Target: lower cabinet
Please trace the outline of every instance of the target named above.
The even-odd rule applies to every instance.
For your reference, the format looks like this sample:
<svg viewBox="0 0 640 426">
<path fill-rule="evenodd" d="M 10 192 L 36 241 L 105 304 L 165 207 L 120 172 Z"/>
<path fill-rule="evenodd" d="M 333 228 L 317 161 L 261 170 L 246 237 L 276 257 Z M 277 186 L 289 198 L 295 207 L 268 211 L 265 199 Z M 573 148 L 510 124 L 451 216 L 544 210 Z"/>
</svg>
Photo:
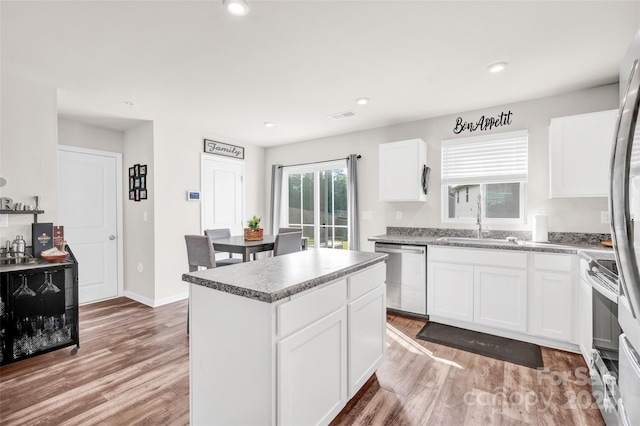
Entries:
<svg viewBox="0 0 640 426">
<path fill-rule="evenodd" d="M 190 284 L 190 346 L 191 424 L 227 424 L 328 425 L 371 376 L 384 359 L 386 347 L 386 265 L 381 263 L 275 303 L 267 303 Z"/>
<path fill-rule="evenodd" d="M 561 254 L 533 253 L 532 258 L 533 269 L 530 283 L 532 302 L 530 306 L 530 323 L 529 334 L 565 342 L 578 342 L 573 331 L 574 325 L 574 301 L 577 297 L 574 293 L 574 281 L 577 282 L 577 271 L 574 279 L 574 270 L 577 270 L 577 258 L 571 255 Z"/>
<path fill-rule="evenodd" d="M 571 317 L 572 311 L 571 306 L 572 282 L 571 275 L 554 272 L 547 272 L 535 271 L 533 281 L 533 298 L 531 320 L 531 333 L 540 336 L 567 341 L 571 340 Z"/>
<path fill-rule="evenodd" d="M 483 325 L 522 332 L 526 332 L 527 326 L 526 320 L 527 304 L 527 270 L 477 266 L 474 269 L 474 322 Z"/>
<path fill-rule="evenodd" d="M 433 317 L 478 324 L 507 330 L 526 331 L 527 287 L 526 254 L 510 252 L 506 253 L 495 250 L 482 250 L 429 247 L 427 292 L 428 314 Z M 512 265 L 524 265 L 524 269 L 508 268 Z"/>
<path fill-rule="evenodd" d="M 343 308 L 281 341 L 277 344 L 278 374 L 278 418 L 283 425 L 317 424 L 328 424 L 367 381 L 384 359 L 386 344 L 386 319 L 385 286 L 378 286 L 377 288 L 349 303 L 347 309 Z"/>
<path fill-rule="evenodd" d="M 277 343 L 278 420 L 281 425 L 327 424 L 337 415 L 347 402 L 347 309 L 343 308 L 290 336 Z"/>
<path fill-rule="evenodd" d="M 348 304 L 349 347 L 350 349 L 348 369 L 349 373 L 348 390 L 350 399 L 364 385 L 384 359 L 386 346 L 386 320 L 385 287 L 382 286 Z"/>
<path fill-rule="evenodd" d="M 427 291 L 428 314 L 432 320 L 463 327 L 468 323 L 470 328 L 485 332 L 494 332 L 510 337 L 521 336 L 531 341 L 535 340 L 544 344 L 574 351 L 578 342 L 577 331 L 579 327 L 577 319 L 577 257 L 573 255 L 553 253 L 537 253 L 511 250 L 459 248 L 428 246 Z M 579 322 L 590 321 L 585 312 L 585 317 Z M 580 298 L 586 299 L 589 295 L 585 292 Z M 590 306 L 590 301 L 583 302 Z"/>
<path fill-rule="evenodd" d="M 429 261 L 428 266 L 427 290 L 428 314 L 440 316 L 465 321 L 472 322 L 474 317 L 473 311 L 474 301 L 474 273 L 473 266 Z"/>
</svg>

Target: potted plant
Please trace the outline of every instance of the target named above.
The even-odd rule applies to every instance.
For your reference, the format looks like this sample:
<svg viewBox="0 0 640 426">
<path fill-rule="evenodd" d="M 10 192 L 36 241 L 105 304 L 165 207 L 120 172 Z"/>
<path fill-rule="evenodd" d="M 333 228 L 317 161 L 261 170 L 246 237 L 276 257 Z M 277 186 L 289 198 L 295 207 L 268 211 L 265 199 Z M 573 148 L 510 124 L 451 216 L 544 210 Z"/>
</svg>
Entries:
<svg viewBox="0 0 640 426">
<path fill-rule="evenodd" d="M 244 236 L 245 240 L 254 241 L 258 241 L 263 239 L 263 229 L 259 227 L 261 219 L 254 215 L 252 219 L 248 221 L 248 228 L 244 228 Z"/>
</svg>

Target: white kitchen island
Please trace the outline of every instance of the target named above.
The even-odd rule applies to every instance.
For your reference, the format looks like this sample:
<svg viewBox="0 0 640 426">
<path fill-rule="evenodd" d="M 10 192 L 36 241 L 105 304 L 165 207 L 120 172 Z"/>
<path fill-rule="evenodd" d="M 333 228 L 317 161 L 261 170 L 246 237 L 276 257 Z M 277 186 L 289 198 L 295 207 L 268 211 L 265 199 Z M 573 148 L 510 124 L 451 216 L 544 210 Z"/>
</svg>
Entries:
<svg viewBox="0 0 640 426">
<path fill-rule="evenodd" d="M 297 425 L 328 424 L 371 376 L 383 360 L 386 348 L 385 265 L 386 254 L 326 249 L 315 249 L 231 266 L 200 271 L 183 275 L 183 280 L 190 283 L 190 413 L 192 425 Z"/>
</svg>

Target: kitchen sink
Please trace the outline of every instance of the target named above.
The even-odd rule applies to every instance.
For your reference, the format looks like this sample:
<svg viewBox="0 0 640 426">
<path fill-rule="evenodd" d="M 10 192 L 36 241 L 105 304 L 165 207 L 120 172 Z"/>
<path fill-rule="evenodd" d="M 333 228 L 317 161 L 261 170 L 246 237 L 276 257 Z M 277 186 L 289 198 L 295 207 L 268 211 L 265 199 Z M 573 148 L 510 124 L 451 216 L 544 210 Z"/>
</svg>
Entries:
<svg viewBox="0 0 640 426">
<path fill-rule="evenodd" d="M 438 241 L 453 243 L 473 244 L 484 245 L 509 246 L 522 245 L 525 241 L 518 241 L 514 239 L 494 239 L 484 238 L 462 237 L 442 237 L 437 240 Z"/>
</svg>

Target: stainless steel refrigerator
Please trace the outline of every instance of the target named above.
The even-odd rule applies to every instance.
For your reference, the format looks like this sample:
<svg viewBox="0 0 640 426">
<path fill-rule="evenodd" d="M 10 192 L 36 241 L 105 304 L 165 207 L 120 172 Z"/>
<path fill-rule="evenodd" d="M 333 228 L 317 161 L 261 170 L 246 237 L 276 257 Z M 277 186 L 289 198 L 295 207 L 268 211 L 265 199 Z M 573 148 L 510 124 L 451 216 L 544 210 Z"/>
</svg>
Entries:
<svg viewBox="0 0 640 426">
<path fill-rule="evenodd" d="M 619 375 L 618 379 L 619 397 L 617 401 L 619 425 L 640 425 L 640 405 L 638 397 L 640 393 L 640 225 L 640 169 L 640 123 L 638 115 L 640 107 L 640 70 L 638 58 L 633 63 L 628 81 L 620 81 L 621 85 L 627 85 L 621 102 L 611 159 L 610 206 L 614 247 L 619 277 L 618 319 L 622 332 L 619 339 Z"/>
</svg>

